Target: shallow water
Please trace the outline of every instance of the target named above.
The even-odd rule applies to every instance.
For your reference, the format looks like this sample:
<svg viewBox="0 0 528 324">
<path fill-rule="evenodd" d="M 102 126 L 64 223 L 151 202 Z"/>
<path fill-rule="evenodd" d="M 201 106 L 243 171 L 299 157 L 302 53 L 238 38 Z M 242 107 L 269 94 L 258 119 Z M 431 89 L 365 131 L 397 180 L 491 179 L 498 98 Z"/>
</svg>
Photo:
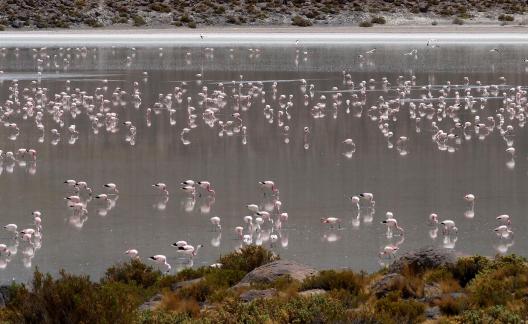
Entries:
<svg viewBox="0 0 528 324">
<path fill-rule="evenodd" d="M 203 47 L 125 48 L 98 47 L 84 50 L 51 48 L 40 52 L 9 48 L 0 53 L 0 106 L 5 106 L 14 79 L 19 80 L 19 96 L 34 97 L 32 86 L 46 87 L 49 101 L 62 92 L 75 93 L 77 88 L 90 95 L 107 80 L 106 105 L 119 115 L 118 132 L 107 132 L 104 126 L 95 135 L 84 106 L 80 115 L 63 114 L 64 128 L 54 122 L 47 110 L 44 114 L 45 135 L 42 143 L 33 116 L 25 118 L 22 110 L 9 118 L 21 128 L 15 141 L 8 138 L 14 131 L 0 127 L 0 150 L 15 151 L 20 147 L 37 149 L 37 162 L 11 166 L 5 160 L 0 177 L 0 224 L 17 223 L 20 228 L 31 227 L 33 209 L 43 212 L 43 234 L 40 248 L 21 241 L 16 255 L 1 257 L 0 280 L 27 280 L 35 268 L 56 273 L 59 268 L 99 277 L 108 266 L 127 259 L 123 251 L 136 247 L 143 258 L 156 254 L 166 254 L 174 269 L 190 265 L 169 245 L 180 239 L 205 246 L 193 260 L 195 266 L 206 265 L 243 244 L 234 234 L 234 227 L 242 225 L 248 203 L 267 204 L 273 199 L 259 189 L 257 181 L 272 180 L 279 186 L 282 209 L 290 215 L 273 244 L 269 241 L 272 226 L 266 223 L 259 237 L 255 232 L 253 240 L 283 256 L 321 268 L 344 267 L 374 271 L 391 261 L 377 257 L 386 244 L 397 244 L 401 252 L 428 245 L 453 247 L 458 253 L 492 255 L 499 251 L 527 255 L 525 214 L 528 191 L 526 153 L 528 136 L 517 120 L 505 121 L 515 127 L 514 144 L 516 151 L 513 168 L 505 140 L 496 130 L 484 139 L 462 139 L 455 152 L 440 151 L 432 139 L 431 124 L 424 115 L 418 134 L 415 121 L 409 118 L 408 100 L 390 124 L 392 149 L 368 111 L 383 96 L 385 100 L 395 99 L 398 75 L 405 80 L 417 76 L 409 98 L 421 98 L 423 85 L 462 85 L 466 75 L 474 86 L 479 79 L 483 85 L 498 84 L 503 75 L 506 85 L 488 100 L 485 109 L 463 110 L 458 114 L 463 122 L 494 115 L 502 105 L 502 93 L 511 87 L 528 85 L 524 55 L 526 46 L 503 45 L 500 53 L 489 52 L 489 45 L 442 45 L 433 49 L 420 45 L 378 45 L 374 55 L 357 58 L 373 47 L 368 45 L 302 46 L 289 45 L 254 47 L 216 47 L 213 53 Z M 261 81 L 266 94 L 251 99 L 251 108 L 239 110 L 248 134 L 219 135 L 220 127 L 211 128 L 204 123 L 198 93 L 206 85 L 209 96 L 224 81 L 227 107 L 216 115 L 221 121 L 233 120 L 232 114 L 239 106 L 233 98 L 231 80 L 242 80 L 245 84 L 240 93 L 247 94 L 249 81 Z M 63 181 L 67 179 L 86 180 L 96 193 L 106 192 L 102 185 L 113 181 L 121 190 L 113 208 L 93 198 L 87 205 L 88 215 L 84 219 L 73 217 L 63 198 L 71 194 Z M 332 86 L 344 90 L 342 70 L 349 72 L 356 86 L 363 80 L 375 79 L 361 107 L 347 114 L 345 102 L 354 92 L 343 91 L 343 103 L 333 115 Z M 175 125 L 171 125 L 167 109 L 152 112 L 150 127 L 146 119 L 146 109 L 154 106 L 159 94 L 174 93 L 174 87 L 185 87 L 182 104 L 173 99 Z M 209 180 L 217 192 L 215 201 L 201 196 L 194 201 L 178 188 L 184 179 Z M 443 237 L 440 226 L 436 239 L 430 238 L 427 216 L 436 211 L 441 219 L 455 219 L 459 234 Z M 277 80 L 277 96 L 293 94 L 290 116 L 281 127 L 277 117 L 278 103 L 273 97 L 272 85 Z M 493 232 L 498 214 L 510 214 L 515 239 L 499 239 Z M 375 196 L 375 209 L 362 208 L 359 215 L 346 196 L 371 191 Z M 405 230 L 405 235 L 388 238 L 382 221 L 390 210 Z M 185 146 L 179 133 L 187 126 L 187 96 L 196 110 L 196 126 L 183 138 L 191 143 Z M 131 120 L 137 129 L 134 146 L 125 140 L 127 131 L 120 122 Z M 300 78 L 314 85 L 313 97 L 305 107 Z M 326 95 L 325 118 L 315 118 L 309 110 Z M 166 204 L 151 185 L 157 182 L 166 183 L 171 194 Z M 473 217 L 468 217 L 464 195 L 471 192 L 477 196 Z M 341 228 L 328 228 L 319 219 L 330 216 L 342 218 Z M 135 109 L 131 96 L 134 81 L 140 82 L 141 104 Z M 408 136 L 407 155 L 401 155 L 395 142 L 401 136 Z M 112 104 L 112 92 L 118 87 L 127 92 L 121 103 Z M 74 144 L 69 144 L 68 125 L 75 124 L 80 134 Z M 348 159 L 343 139 L 353 138 L 357 149 Z M 214 232 L 208 218 L 221 216 L 222 232 Z M 267 119 L 263 110 L 267 103 L 274 109 L 274 120 Z M 15 244 L 8 232 L 0 232 L 1 243 Z M 49 132 L 53 128 L 60 129 L 60 142 Z M 463 87 L 452 86 L 451 98 L 457 89 L 464 98 Z M 380 78 L 386 77 L 391 84 L 384 90 Z M 310 127 L 310 136 L 304 141 L 303 128 Z M 443 129 L 451 129 L 453 122 L 442 121 Z M 418 57 L 404 54 L 417 47 Z M 197 81 L 196 73 L 203 73 L 201 86 Z M 37 59 L 43 60 L 40 76 Z M 473 86 L 471 95 L 480 96 Z"/>
</svg>

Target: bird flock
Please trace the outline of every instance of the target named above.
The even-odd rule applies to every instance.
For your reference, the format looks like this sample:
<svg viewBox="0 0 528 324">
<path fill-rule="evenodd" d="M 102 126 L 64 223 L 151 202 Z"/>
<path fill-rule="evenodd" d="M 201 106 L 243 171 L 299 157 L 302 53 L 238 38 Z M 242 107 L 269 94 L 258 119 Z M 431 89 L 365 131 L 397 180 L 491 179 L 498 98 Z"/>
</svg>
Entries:
<svg viewBox="0 0 528 324">
<path fill-rule="evenodd" d="M 358 118 L 379 132 L 389 150 L 394 150 L 402 157 L 412 154 L 410 142 L 419 135 L 427 138 L 432 148 L 452 155 L 468 147 L 474 138 L 483 143 L 495 136 L 502 138 L 507 169 L 514 169 L 518 154 L 516 135 L 525 127 L 528 101 L 526 86 L 509 84 L 503 76 L 492 85 L 465 77 L 459 82 L 448 81 L 444 84 L 419 84 L 415 75 L 376 79 L 356 80 L 353 71 L 335 71 L 332 88 L 320 88 L 317 82 L 305 79 L 248 81 L 242 73 L 233 81 L 207 81 L 203 62 L 215 62 L 215 48 L 202 46 L 199 50 L 184 53 L 185 65 L 201 65 L 200 73 L 196 73 L 193 80 L 180 81 L 165 93 L 147 94 L 155 100 L 149 102 L 145 99 L 151 74 L 146 70 L 134 81 L 117 85 L 110 79 L 98 80 L 94 89 L 74 87 L 71 80 L 61 81 L 60 91 L 53 91 L 44 84 L 49 73 L 65 74 L 89 58 L 97 59 L 100 49 L 87 47 L 50 49 L 45 47 L 30 49 L 36 74 L 34 79 L 23 82 L 13 78 L 3 81 L 0 93 L 0 129 L 6 151 L 0 149 L 0 173 L 12 174 L 17 167 L 34 176 L 37 170 L 37 149 L 15 148 L 31 142 L 36 148 L 47 144 L 57 146 L 64 142 L 71 150 L 84 138 L 121 136 L 124 144 L 134 147 L 141 138 L 141 131 L 157 123 L 176 128 L 182 146 L 200 145 L 198 134 L 200 129 L 212 129 L 218 138 L 237 138 L 242 146 L 249 146 L 253 126 L 248 115 L 257 114 L 269 130 L 279 136 L 281 143 L 292 145 L 291 137 L 299 138 L 304 150 L 313 150 L 313 139 L 319 134 L 309 125 L 299 124 L 295 117 L 304 113 L 315 121 L 319 119 Z M 290 217 L 283 207 L 278 186 L 271 179 L 257 182 L 262 198 L 256 203 L 240 203 L 246 215 L 241 214 L 239 226 L 227 229 L 241 245 L 253 244 L 288 247 L 288 238 L 283 229 Z M 121 193 L 128 190 L 112 182 L 95 186 L 97 193 L 83 180 L 63 180 L 67 193 L 65 199 L 69 225 L 81 230 L 91 214 L 106 216 L 115 208 Z M 33 227 L 21 229 L 12 222 L 3 228 L 12 235 L 9 245 L 0 244 L 0 268 L 4 268 L 17 253 L 17 247 L 23 243 L 23 264 L 31 268 L 31 260 L 42 246 L 45 220 L 41 211 L 33 211 Z M 209 214 L 218 194 L 210 181 L 184 180 L 176 190 L 182 193 L 184 210 L 191 213 L 199 200 L 202 214 Z M 386 238 L 392 241 L 395 236 L 399 241 L 381 246 L 379 258 L 393 258 L 409 232 L 391 211 L 387 211 L 381 226 L 386 226 Z M 435 212 L 423 219 L 428 225 L 430 239 L 436 239 L 440 225 L 444 248 L 455 248 L 458 231 L 455 219 L 443 219 Z M 346 198 L 358 214 L 351 221 L 352 227 L 360 227 L 362 213 L 364 222 L 372 222 L 375 216 L 374 193 L 364 192 Z M 197 256 L 203 245 L 181 240 L 165 244 L 190 261 Z M 158 199 L 152 208 L 166 210 L 171 190 L 168 179 L 151 184 Z M 513 241 L 514 235 L 510 215 L 497 215 L 497 227 L 491 230 L 502 240 Z M 226 49 L 228 61 L 243 56 L 254 62 L 258 62 L 266 48 Z M 292 47 L 293 64 L 299 69 L 310 61 L 310 49 L 297 41 Z M 437 40 L 429 40 L 423 49 L 412 48 L 400 54 L 410 62 L 427 52 L 441 47 Z M 339 140 L 345 160 L 356 157 L 357 141 L 352 138 L 343 138 Z M 372 48 L 356 56 L 353 63 L 360 66 L 375 64 L 378 49 Z M 126 48 L 126 58 L 120 64 L 122 69 L 132 72 L 138 61 L 138 49 Z M 321 226 L 340 231 L 347 223 L 338 217 L 321 215 Z M 221 216 L 209 217 L 210 230 L 219 234 L 210 244 L 218 247 L 223 230 Z M 0 67 L 8 69 L 3 58 L 21 55 L 22 50 L 17 48 L 0 48 Z M 467 194 L 464 198 L 468 207 L 463 215 L 470 220 L 475 217 L 475 194 Z M 171 271 L 170 256 L 166 253 L 153 255 L 148 259 Z M 139 247 L 132 247 L 124 253 L 133 259 L 140 258 Z M 411 123 L 411 133 L 397 126 L 402 119 Z M 296 85 L 291 93 L 282 92 L 284 82 Z M 331 243 L 339 238 L 333 231 L 323 237 Z M 502 49 L 489 49 L 489 55 L 505 55 Z M 159 59 L 166 55 L 164 48 L 158 48 Z M 201 34 L 200 39 L 205 43 L 208 36 Z M 0 70 L 0 77 L 10 74 Z M 112 55 L 116 57 L 116 48 L 112 47 Z"/>
</svg>

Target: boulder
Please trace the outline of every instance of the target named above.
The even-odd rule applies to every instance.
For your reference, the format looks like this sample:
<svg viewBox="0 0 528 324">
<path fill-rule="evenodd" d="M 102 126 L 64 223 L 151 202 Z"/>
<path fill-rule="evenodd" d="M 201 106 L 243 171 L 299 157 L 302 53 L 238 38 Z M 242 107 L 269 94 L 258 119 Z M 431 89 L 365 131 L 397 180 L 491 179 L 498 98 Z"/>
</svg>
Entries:
<svg viewBox="0 0 528 324">
<path fill-rule="evenodd" d="M 176 290 L 190 286 L 195 284 L 198 283 L 204 279 L 204 277 L 199 278 L 185 281 L 178 282 L 173 284 L 172 285 L 171 287 L 172 291 L 176 291 Z"/>
<path fill-rule="evenodd" d="M 427 319 L 437 319 L 440 317 L 441 313 L 440 308 L 437 306 L 433 306 L 435 307 L 427 307 L 425 310 L 425 315 Z"/>
<path fill-rule="evenodd" d="M 424 292 L 423 294 L 426 301 L 429 301 L 433 299 L 441 297 L 442 293 L 442 290 L 439 285 L 440 284 L 434 283 L 430 284 L 425 284 L 424 287 Z"/>
<path fill-rule="evenodd" d="M 148 311 L 146 310 L 154 311 L 161 303 L 163 296 L 161 293 L 159 293 L 154 296 L 148 301 L 139 306 L 139 310 L 142 311 Z"/>
<path fill-rule="evenodd" d="M 310 289 L 312 290 L 308 290 L 300 292 L 299 291 L 299 295 L 305 297 L 309 297 L 326 294 L 326 291 L 323 289 Z"/>
<path fill-rule="evenodd" d="M 271 289 L 259 290 L 250 290 L 245 292 L 240 295 L 240 299 L 245 302 L 250 302 L 256 299 L 261 298 L 270 298 L 274 296 L 277 292 L 276 289 L 272 288 Z"/>
<path fill-rule="evenodd" d="M 10 299 L 10 287 L 8 286 L 2 285 L 4 286 L 0 286 L 0 308 L 2 308 L 6 306 Z"/>
<path fill-rule="evenodd" d="M 390 265 L 388 269 L 390 273 L 399 273 L 408 266 L 410 270 L 416 273 L 419 273 L 429 269 L 437 268 L 443 266 L 453 266 L 456 262 L 456 256 L 452 250 L 432 247 L 426 247 L 413 251 L 409 251 L 398 258 L 395 262 Z"/>
<path fill-rule="evenodd" d="M 271 283 L 280 278 L 286 276 L 288 276 L 295 280 L 301 281 L 310 276 L 317 274 L 317 270 L 294 261 L 282 260 L 278 260 L 259 267 L 248 273 L 235 287 L 248 286 L 253 283 Z"/>
<path fill-rule="evenodd" d="M 371 285 L 370 290 L 375 294 L 377 298 L 381 298 L 387 295 L 391 291 L 400 289 L 401 287 L 405 285 L 405 279 L 401 274 L 391 273 L 386 275 L 379 280 L 375 282 Z"/>
</svg>

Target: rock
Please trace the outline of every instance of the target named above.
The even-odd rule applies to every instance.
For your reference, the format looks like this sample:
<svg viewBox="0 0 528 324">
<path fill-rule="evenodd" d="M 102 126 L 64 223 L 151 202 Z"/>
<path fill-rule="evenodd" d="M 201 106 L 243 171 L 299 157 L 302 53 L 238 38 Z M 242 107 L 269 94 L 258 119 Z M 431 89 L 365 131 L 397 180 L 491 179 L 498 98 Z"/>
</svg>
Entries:
<svg viewBox="0 0 528 324">
<path fill-rule="evenodd" d="M 437 283 L 434 283 L 430 284 L 425 284 L 424 289 L 424 297 L 426 301 L 432 300 L 433 299 L 438 298 L 442 295 L 442 291 L 440 287 Z"/>
<path fill-rule="evenodd" d="M 261 298 L 269 298 L 273 297 L 276 293 L 276 289 L 272 288 L 271 289 L 259 290 L 250 290 L 245 292 L 240 295 L 240 299 L 245 302 L 250 302 L 256 299 Z"/>
<path fill-rule="evenodd" d="M 313 296 L 326 294 L 326 291 L 322 289 L 310 289 L 312 290 L 308 290 L 300 292 L 299 291 L 299 295 L 305 297 L 311 297 Z"/>
<path fill-rule="evenodd" d="M 253 283 L 271 283 L 278 279 L 287 275 L 295 280 L 302 281 L 307 277 L 317 274 L 317 270 L 293 261 L 283 260 L 278 260 L 259 267 L 248 273 L 235 287 L 247 286 Z"/>
<path fill-rule="evenodd" d="M 455 254 L 451 250 L 432 247 L 428 247 L 417 250 L 408 252 L 404 254 L 391 264 L 388 269 L 390 273 L 400 273 L 408 265 L 410 270 L 416 273 L 422 272 L 428 269 L 432 269 L 444 266 L 451 266 L 455 264 L 456 260 Z"/>
<path fill-rule="evenodd" d="M 462 292 L 454 292 L 447 294 L 452 298 L 456 300 L 458 299 L 467 297 L 467 294 Z"/>
<path fill-rule="evenodd" d="M 435 307 L 427 307 L 425 310 L 425 315 L 427 319 L 437 319 L 439 318 L 441 314 L 440 309 L 438 306 L 433 306 Z"/>
<path fill-rule="evenodd" d="M 24 24 L 23 23 L 21 20 L 15 19 L 17 20 L 12 21 L 11 23 L 11 27 L 16 28 L 22 28 Z"/>
<path fill-rule="evenodd" d="M 422 3 L 419 3 L 418 8 L 420 12 L 424 13 L 428 12 L 429 8 L 429 4 L 426 2 Z"/>
<path fill-rule="evenodd" d="M 401 274 L 391 273 L 386 275 L 379 280 L 375 282 L 371 285 L 370 290 L 375 294 L 377 298 L 381 298 L 385 296 L 390 292 L 397 289 L 405 284 L 405 279 Z"/>
<path fill-rule="evenodd" d="M 148 311 L 146 310 L 154 311 L 161 303 L 161 302 L 163 295 L 160 293 L 159 293 L 154 296 L 148 301 L 139 306 L 139 311 Z"/>
<path fill-rule="evenodd" d="M 10 290 L 9 286 L 2 285 L 4 286 L 0 286 L 0 308 L 2 308 L 6 306 L 10 299 Z"/>
<path fill-rule="evenodd" d="M 172 285 L 171 287 L 172 291 L 175 291 L 179 289 L 193 285 L 197 283 L 198 283 L 204 279 L 204 277 L 199 278 L 185 281 L 178 282 Z"/>
</svg>

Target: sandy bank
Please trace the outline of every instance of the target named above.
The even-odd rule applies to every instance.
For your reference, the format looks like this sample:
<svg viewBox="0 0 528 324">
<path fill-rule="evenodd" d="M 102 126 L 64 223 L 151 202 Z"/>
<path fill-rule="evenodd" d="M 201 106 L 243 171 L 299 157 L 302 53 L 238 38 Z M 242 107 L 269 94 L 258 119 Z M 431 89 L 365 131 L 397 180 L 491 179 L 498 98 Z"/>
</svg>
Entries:
<svg viewBox="0 0 528 324">
<path fill-rule="evenodd" d="M 363 43 L 396 44 L 421 44 L 430 39 L 436 39 L 440 42 L 447 44 L 471 43 L 478 44 L 507 44 L 528 43 L 528 27 L 522 26 L 506 26 L 487 25 L 483 26 L 377 26 L 372 28 L 348 27 L 311 27 L 307 28 L 287 27 L 234 27 L 190 29 L 168 29 L 163 28 L 133 29 L 106 28 L 102 29 L 61 29 L 30 31 L 7 31 L 0 34 L 0 46 L 155 46 L 211 44 L 228 46 L 238 44 L 293 44 L 298 40 L 304 44 L 359 44 Z"/>
</svg>

